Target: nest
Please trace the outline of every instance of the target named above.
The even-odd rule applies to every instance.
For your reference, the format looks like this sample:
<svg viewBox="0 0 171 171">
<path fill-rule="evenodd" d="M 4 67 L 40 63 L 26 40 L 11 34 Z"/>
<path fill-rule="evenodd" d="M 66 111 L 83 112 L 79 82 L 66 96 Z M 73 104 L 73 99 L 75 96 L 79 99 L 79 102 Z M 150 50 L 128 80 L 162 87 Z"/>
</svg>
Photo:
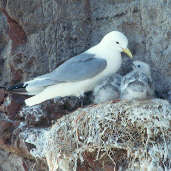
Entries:
<svg viewBox="0 0 171 171">
<path fill-rule="evenodd" d="M 169 157 L 169 146 L 171 146 L 171 135 L 169 131 L 171 116 L 171 107 L 165 100 L 153 99 L 155 100 L 137 101 L 122 101 L 118 103 L 106 103 L 77 110 L 69 115 L 63 117 L 56 122 L 46 136 L 47 140 L 47 144 L 45 150 L 46 160 L 51 171 L 55 171 L 59 168 L 64 171 L 77 169 L 78 165 L 82 165 L 86 163 L 87 167 L 103 169 L 107 163 L 111 165 L 115 169 L 122 169 L 133 168 L 131 170 L 153 168 L 170 168 Z"/>
</svg>

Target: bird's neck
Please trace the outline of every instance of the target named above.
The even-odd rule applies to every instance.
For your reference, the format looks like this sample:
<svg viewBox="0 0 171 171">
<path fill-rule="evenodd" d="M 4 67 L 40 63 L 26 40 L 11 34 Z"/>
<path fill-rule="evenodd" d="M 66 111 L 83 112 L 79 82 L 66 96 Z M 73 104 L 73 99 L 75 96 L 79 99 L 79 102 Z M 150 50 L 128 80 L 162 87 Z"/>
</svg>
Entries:
<svg viewBox="0 0 171 171">
<path fill-rule="evenodd" d="M 121 53 L 118 51 L 114 49 L 108 48 L 110 47 L 102 46 L 100 43 L 96 45 L 87 50 L 88 53 L 96 54 L 96 57 L 103 58 L 110 58 L 117 57 L 121 57 Z"/>
</svg>

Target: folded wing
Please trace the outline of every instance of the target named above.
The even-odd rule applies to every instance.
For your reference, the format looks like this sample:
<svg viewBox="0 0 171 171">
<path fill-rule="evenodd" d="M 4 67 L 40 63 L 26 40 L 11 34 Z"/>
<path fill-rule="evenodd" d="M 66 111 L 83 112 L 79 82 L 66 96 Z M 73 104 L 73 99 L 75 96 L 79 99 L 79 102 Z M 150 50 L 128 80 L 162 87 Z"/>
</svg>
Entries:
<svg viewBox="0 0 171 171">
<path fill-rule="evenodd" d="M 48 86 L 58 84 L 62 82 L 73 82 L 80 81 L 84 80 L 89 79 L 97 75 L 103 71 L 106 67 L 107 63 L 106 64 L 106 60 L 100 58 L 96 58 L 94 54 L 83 53 L 70 59 L 65 62 L 53 71 L 50 73 L 37 77 L 30 81 L 24 83 L 24 87 L 26 87 L 26 91 L 29 92 L 34 92 L 29 94 L 36 94 L 38 93 Z"/>
</svg>

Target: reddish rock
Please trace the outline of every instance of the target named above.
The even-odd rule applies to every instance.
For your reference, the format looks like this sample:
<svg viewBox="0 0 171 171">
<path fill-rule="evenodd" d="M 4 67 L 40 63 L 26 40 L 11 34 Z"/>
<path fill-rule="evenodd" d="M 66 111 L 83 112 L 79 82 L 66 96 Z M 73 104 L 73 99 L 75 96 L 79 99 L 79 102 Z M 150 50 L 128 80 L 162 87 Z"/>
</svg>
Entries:
<svg viewBox="0 0 171 171">
<path fill-rule="evenodd" d="M 0 104 L 2 104 L 4 100 L 6 93 L 5 94 L 5 89 L 0 89 Z"/>
<path fill-rule="evenodd" d="M 19 121 L 5 120 L 0 120 L 0 143 L 1 149 L 5 150 L 6 151 L 14 153 L 18 155 L 23 156 L 25 155 L 30 156 L 29 149 L 26 142 L 24 142 L 24 140 L 19 137 L 20 132 L 22 132 L 24 128 L 24 127 L 21 129 L 18 127 L 20 123 Z"/>
<path fill-rule="evenodd" d="M 19 101 L 13 100 L 12 99 L 11 103 L 6 106 L 5 107 L 5 111 L 6 113 L 10 119 L 14 119 L 18 116 L 16 114 L 20 111 L 22 104 L 20 103 L 17 102 Z"/>
<path fill-rule="evenodd" d="M 11 73 L 11 77 L 12 81 L 11 79 L 12 84 L 16 84 L 15 83 L 20 81 L 21 79 L 22 81 L 23 75 L 23 71 L 21 69 L 17 69 L 12 65 L 14 64 L 10 64 Z"/>
<path fill-rule="evenodd" d="M 48 113 L 48 119 L 53 120 L 59 119 L 60 118 L 65 115 L 69 113 L 68 111 L 62 108 L 62 106 L 59 106 L 53 103 L 51 104 L 49 104 L 45 106 L 43 106 L 44 110 Z"/>
<path fill-rule="evenodd" d="M 11 126 L 12 124 L 13 126 L 12 122 L 10 122 L 6 120 L 0 120 L 0 137 L 4 131 L 5 130 Z"/>
<path fill-rule="evenodd" d="M 11 138 L 14 129 L 18 126 L 17 122 L 10 121 L 6 120 L 0 120 L 0 144 L 3 145 L 3 144 L 5 145 L 9 144 L 10 136 Z"/>
<path fill-rule="evenodd" d="M 93 170 L 85 166 L 81 166 L 83 167 L 78 167 L 77 171 L 91 171 Z"/>
<path fill-rule="evenodd" d="M 9 27 L 8 34 L 10 38 L 13 42 L 12 47 L 13 45 L 13 48 L 17 47 L 18 45 L 26 43 L 27 39 L 26 33 L 25 33 L 23 29 L 18 23 L 18 22 L 11 18 L 5 9 L 4 8 L 0 10 L 2 11 L 2 12 L 6 17 Z"/>
<path fill-rule="evenodd" d="M 95 160 L 95 156 L 91 153 L 85 152 L 83 156 L 84 158 L 84 159 L 90 168 L 102 168 L 102 163 L 100 163 L 100 162 Z"/>
<path fill-rule="evenodd" d="M 103 169 L 105 170 L 103 171 L 117 171 L 115 167 L 116 166 L 109 165 L 105 165 Z"/>
</svg>

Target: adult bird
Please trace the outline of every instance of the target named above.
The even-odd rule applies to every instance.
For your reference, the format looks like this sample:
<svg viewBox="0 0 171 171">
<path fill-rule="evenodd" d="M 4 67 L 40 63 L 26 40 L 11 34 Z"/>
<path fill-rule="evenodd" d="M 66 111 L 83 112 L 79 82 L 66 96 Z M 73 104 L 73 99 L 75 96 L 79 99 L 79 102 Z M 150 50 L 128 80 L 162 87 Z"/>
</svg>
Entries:
<svg viewBox="0 0 171 171">
<path fill-rule="evenodd" d="M 43 75 L 37 77 L 32 80 L 16 85 L 9 87 L 8 90 L 13 91 L 18 89 L 25 88 L 27 94 L 33 96 L 25 100 L 26 105 L 31 106 L 38 104 L 50 99 L 60 96 L 60 97 L 69 96 L 76 96 L 78 97 L 84 94 L 84 92 L 93 90 L 96 85 L 100 80 L 109 75 L 117 72 L 120 67 L 122 62 L 121 53 L 122 52 L 126 53 L 129 57 L 133 58 L 130 51 L 127 47 L 128 43 L 128 39 L 123 33 L 116 31 L 112 31 L 104 36 L 100 42 L 96 45 L 84 52 L 79 55 L 75 56 L 68 60 L 58 67 L 53 71 L 47 74 Z"/>
</svg>

